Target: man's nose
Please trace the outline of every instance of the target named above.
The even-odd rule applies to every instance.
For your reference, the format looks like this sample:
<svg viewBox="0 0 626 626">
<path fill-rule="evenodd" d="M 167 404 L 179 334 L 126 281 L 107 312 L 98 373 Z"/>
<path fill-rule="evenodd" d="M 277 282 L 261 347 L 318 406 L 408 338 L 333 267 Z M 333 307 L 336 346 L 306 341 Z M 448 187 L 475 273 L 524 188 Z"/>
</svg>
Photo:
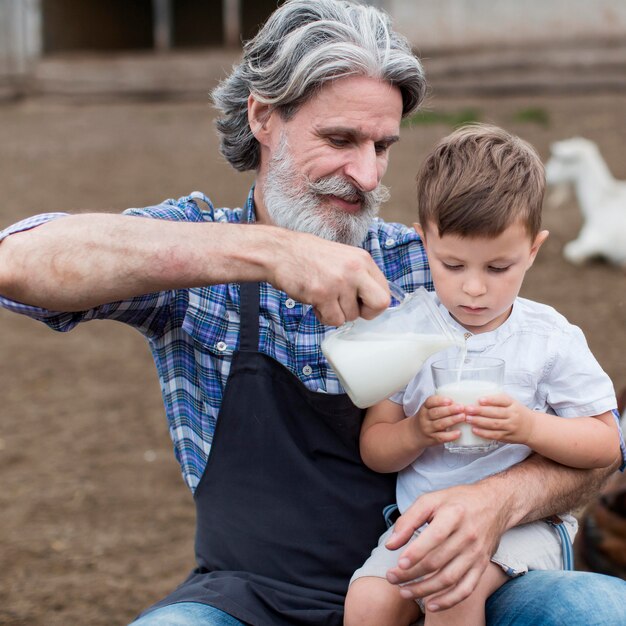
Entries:
<svg viewBox="0 0 626 626">
<path fill-rule="evenodd" d="M 382 176 L 379 160 L 375 150 L 374 146 L 363 146 L 356 150 L 350 155 L 350 159 L 344 169 L 346 176 L 362 191 L 368 192 L 374 190 L 378 185 Z"/>
</svg>

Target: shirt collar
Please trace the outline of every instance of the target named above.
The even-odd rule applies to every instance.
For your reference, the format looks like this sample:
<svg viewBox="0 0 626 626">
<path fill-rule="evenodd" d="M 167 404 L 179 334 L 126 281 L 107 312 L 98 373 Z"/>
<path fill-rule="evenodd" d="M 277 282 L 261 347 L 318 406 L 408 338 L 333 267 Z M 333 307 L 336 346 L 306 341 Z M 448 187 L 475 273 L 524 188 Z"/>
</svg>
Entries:
<svg viewBox="0 0 626 626">
<path fill-rule="evenodd" d="M 245 205 L 244 214 L 248 213 L 246 223 L 254 223 L 256 220 L 256 210 L 254 200 L 254 195 L 255 185 L 253 184 L 249 192 Z"/>
</svg>

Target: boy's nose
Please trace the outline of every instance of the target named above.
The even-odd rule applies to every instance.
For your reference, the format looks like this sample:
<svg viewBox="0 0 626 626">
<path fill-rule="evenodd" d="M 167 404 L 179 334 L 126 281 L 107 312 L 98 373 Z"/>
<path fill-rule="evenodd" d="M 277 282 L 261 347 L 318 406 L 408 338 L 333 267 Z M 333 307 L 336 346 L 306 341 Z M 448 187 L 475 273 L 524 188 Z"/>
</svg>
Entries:
<svg viewBox="0 0 626 626">
<path fill-rule="evenodd" d="M 473 297 L 477 297 L 486 293 L 486 286 L 484 282 L 478 277 L 468 277 L 463 284 L 463 289 L 466 294 Z"/>
</svg>

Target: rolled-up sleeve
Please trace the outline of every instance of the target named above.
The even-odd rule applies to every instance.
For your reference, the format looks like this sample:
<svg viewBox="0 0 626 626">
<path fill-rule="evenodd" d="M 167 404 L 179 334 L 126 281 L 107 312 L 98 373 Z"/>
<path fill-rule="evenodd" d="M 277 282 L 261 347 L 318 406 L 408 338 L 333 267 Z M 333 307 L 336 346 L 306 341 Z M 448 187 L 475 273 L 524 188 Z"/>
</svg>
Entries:
<svg viewBox="0 0 626 626">
<path fill-rule="evenodd" d="M 21 232 L 27 231 L 59 218 L 66 217 L 67 213 L 54 212 L 56 213 L 46 213 L 33 216 L 20 221 L 0 231 L 0 243 L 9 236 Z M 0 306 L 14 312 L 38 319 L 42 321 L 46 318 L 56 313 L 34 306 L 18 302 L 10 299 L 0 294 Z"/>
<path fill-rule="evenodd" d="M 129 324 L 149 336 L 158 335 L 162 330 L 165 318 L 164 312 L 171 302 L 173 292 L 148 293 L 125 301 L 108 303 L 88 310 L 73 312 L 62 312 L 50 310 L 10 299 L 0 294 L 0 306 L 8 310 L 42 322 L 55 331 L 64 332 L 71 330 L 82 322 L 97 319 L 111 319 Z M 0 232 L 0 243 L 9 236 L 38 227 L 53 220 L 68 216 L 68 213 L 43 213 L 25 219 L 10 226 Z"/>
</svg>

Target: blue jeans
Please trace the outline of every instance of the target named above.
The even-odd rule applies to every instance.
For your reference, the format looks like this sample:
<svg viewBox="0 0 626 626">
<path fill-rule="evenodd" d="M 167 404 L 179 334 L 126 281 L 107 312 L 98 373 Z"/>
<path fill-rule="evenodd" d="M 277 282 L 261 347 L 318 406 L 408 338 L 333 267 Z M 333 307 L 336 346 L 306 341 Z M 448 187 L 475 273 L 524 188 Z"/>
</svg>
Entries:
<svg viewBox="0 0 626 626">
<path fill-rule="evenodd" d="M 133 622 L 131 626 L 245 626 L 244 623 L 216 608 L 203 604 L 191 602 L 184 602 L 171 605 L 152 611 Z"/>
<path fill-rule="evenodd" d="M 618 578 L 592 573 L 572 571 L 530 571 L 524 575 L 511 580 L 491 595 L 486 604 L 487 626 L 603 626 L 626 624 L 626 582 Z"/>
<path fill-rule="evenodd" d="M 494 593 L 487 601 L 487 626 L 596 626 L 612 626 L 626 623 L 626 582 L 617 578 L 591 573 L 571 571 L 532 571 L 510 581 Z M 131 626 L 245 626 L 242 622 L 210 606 L 194 603 L 180 603 L 152 611 L 135 622 Z"/>
</svg>

